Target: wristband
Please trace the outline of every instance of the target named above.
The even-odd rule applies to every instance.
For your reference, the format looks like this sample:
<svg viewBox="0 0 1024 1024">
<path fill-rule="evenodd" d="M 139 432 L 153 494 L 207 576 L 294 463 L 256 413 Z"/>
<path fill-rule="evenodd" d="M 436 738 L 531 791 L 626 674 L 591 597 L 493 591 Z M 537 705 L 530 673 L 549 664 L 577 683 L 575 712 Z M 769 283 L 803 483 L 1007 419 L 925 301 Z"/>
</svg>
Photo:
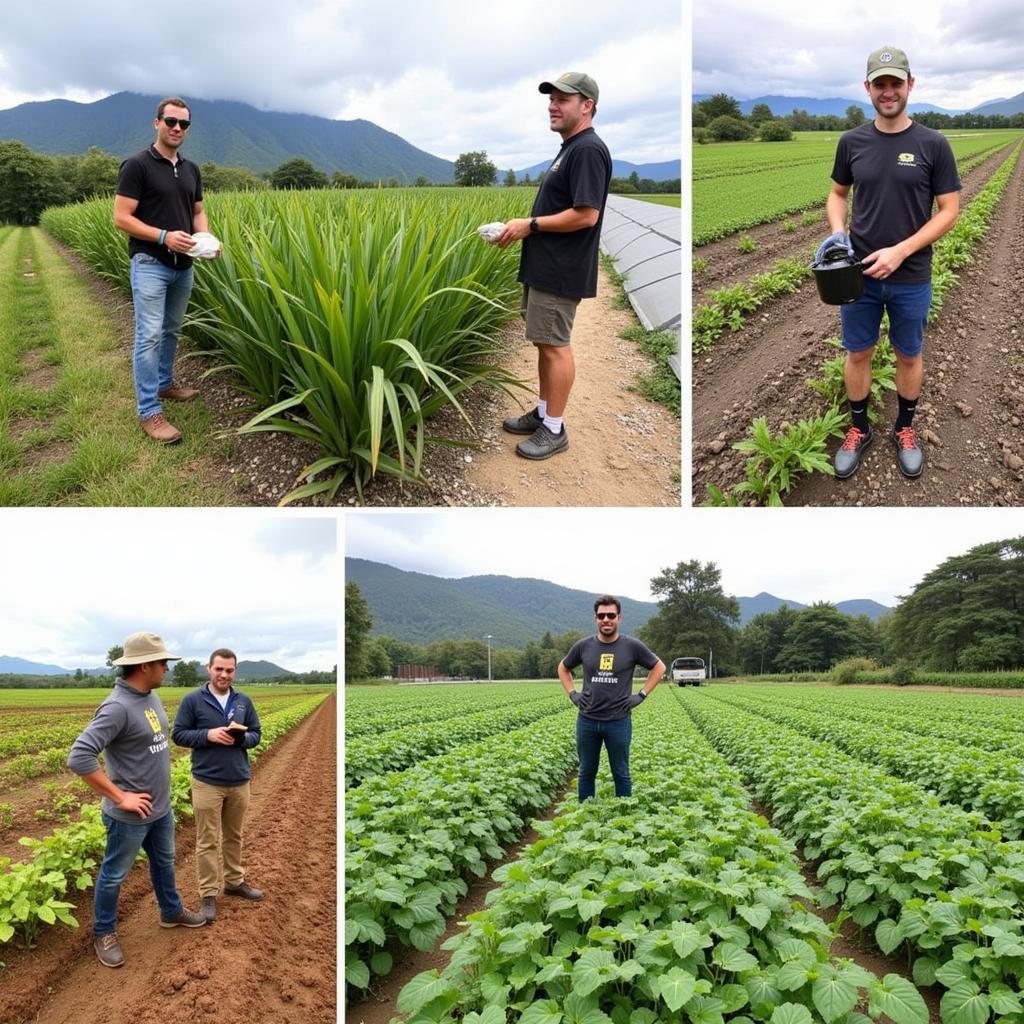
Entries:
<svg viewBox="0 0 1024 1024">
<path fill-rule="evenodd" d="M 163 245 L 167 234 L 167 230 L 165 229 L 160 232 L 157 242 L 158 245 Z"/>
<path fill-rule="evenodd" d="M 641 691 L 638 691 L 638 695 L 642 701 L 643 700 L 646 699 L 647 693 L 641 689 Z"/>
</svg>

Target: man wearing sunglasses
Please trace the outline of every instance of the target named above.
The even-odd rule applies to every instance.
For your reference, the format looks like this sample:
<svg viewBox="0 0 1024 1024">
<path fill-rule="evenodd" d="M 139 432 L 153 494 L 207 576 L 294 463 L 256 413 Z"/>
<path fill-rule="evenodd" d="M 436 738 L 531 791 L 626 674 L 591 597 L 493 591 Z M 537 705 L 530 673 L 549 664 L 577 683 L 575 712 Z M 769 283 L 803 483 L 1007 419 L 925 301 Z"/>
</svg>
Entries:
<svg viewBox="0 0 1024 1024">
<path fill-rule="evenodd" d="M 153 633 L 137 632 L 125 639 L 123 655 L 112 663 L 123 668 L 123 673 L 84 731 L 74 741 L 66 765 L 101 796 L 102 817 L 107 833 L 105 853 L 96 878 L 94 896 L 94 948 L 101 964 L 115 969 L 125 962 L 116 932 L 116 914 L 121 885 L 142 849 L 147 853 L 149 872 L 160 911 L 160 927 L 202 927 L 207 918 L 184 907 L 176 887 L 174 825 L 170 788 L 169 726 L 165 711 L 154 691 L 161 686 L 170 660 L 181 660 L 167 651 L 161 638 Z M 103 752 L 106 770 L 99 764 L 98 755 Z"/>
<path fill-rule="evenodd" d="M 605 595 L 598 598 L 594 605 L 598 635 L 579 640 L 558 665 L 559 678 L 569 698 L 579 709 L 576 730 L 579 761 L 578 794 L 580 802 L 593 797 L 602 742 L 606 748 L 617 797 L 629 797 L 633 791 L 629 770 L 629 757 L 632 729 L 631 714 L 653 691 L 665 672 L 666 665 L 639 640 L 620 634 L 621 604 L 617 598 Z M 641 690 L 634 694 L 632 690 L 634 671 L 638 665 L 650 670 Z M 574 689 L 572 671 L 580 664 L 583 668 L 583 692 Z"/>
<path fill-rule="evenodd" d="M 193 246 L 193 231 L 208 231 L 199 167 L 177 153 L 192 123 L 188 105 L 178 97 L 161 100 L 154 123 L 157 138 L 150 147 L 122 162 L 114 204 L 114 225 L 129 236 L 130 272 L 135 314 L 135 334 L 133 364 L 138 413 L 143 431 L 160 444 L 179 443 L 182 434 L 163 416 L 162 400 L 189 401 L 198 394 L 194 389 L 174 385 L 173 362 L 193 282 L 192 258 L 186 254 Z"/>
</svg>

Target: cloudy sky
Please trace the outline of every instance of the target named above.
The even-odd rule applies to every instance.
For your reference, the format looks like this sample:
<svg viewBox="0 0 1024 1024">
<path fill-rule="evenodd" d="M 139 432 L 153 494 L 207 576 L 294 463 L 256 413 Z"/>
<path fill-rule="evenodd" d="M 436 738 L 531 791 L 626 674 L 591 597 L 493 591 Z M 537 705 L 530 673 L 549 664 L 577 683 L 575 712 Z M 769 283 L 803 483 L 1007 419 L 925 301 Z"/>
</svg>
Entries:
<svg viewBox="0 0 1024 1024">
<path fill-rule="evenodd" d="M 102 667 L 108 650 L 135 630 L 158 632 L 172 652 L 205 664 L 210 651 L 222 645 L 233 649 L 241 660 L 268 660 L 291 671 L 328 670 L 337 662 L 337 627 L 341 572 L 337 551 L 337 531 L 334 517 L 276 513 L 256 515 L 236 510 L 4 510 L 0 554 L 4 585 L 0 589 L 0 654 L 74 669 Z"/>
<path fill-rule="evenodd" d="M 906 0 L 891 5 L 808 3 L 804 0 L 719 0 L 695 3 L 693 27 L 693 92 L 700 93 L 726 92 L 740 99 L 772 94 L 861 99 L 867 54 L 883 45 L 899 46 L 907 53 L 916 79 L 913 100 L 959 110 L 1024 92 L 1024 6 L 1017 0 Z"/>
<path fill-rule="evenodd" d="M 601 96 L 596 126 L 615 156 L 638 163 L 677 159 L 680 154 L 680 101 L 684 51 L 679 0 L 593 0 L 579 7 L 559 7 L 543 0 L 484 3 L 473 0 L 424 0 L 398 4 L 367 0 L 182 0 L 172 5 L 111 0 L 95 6 L 65 0 L 41 0 L 5 5 L 0 43 L 0 110 L 31 100 L 63 98 L 86 102 L 123 90 L 154 94 L 243 101 L 263 109 L 305 113 L 340 119 L 366 118 L 432 154 L 451 159 L 466 151 L 484 149 L 500 168 L 530 166 L 557 151 L 557 137 L 550 132 L 538 83 L 569 69 L 587 71 L 599 84 Z"/>
<path fill-rule="evenodd" d="M 803 603 L 866 598 L 891 606 L 944 559 L 980 543 L 1017 536 L 1023 532 L 1019 510 L 989 509 L 834 509 L 732 510 L 696 509 L 681 515 L 678 510 L 466 510 L 443 512 L 358 513 L 346 517 L 345 555 L 383 562 L 399 568 L 447 577 L 489 574 L 539 578 L 572 588 L 650 601 L 649 581 L 663 569 L 694 559 L 718 564 L 726 592 L 738 597 L 766 592 Z"/>
</svg>

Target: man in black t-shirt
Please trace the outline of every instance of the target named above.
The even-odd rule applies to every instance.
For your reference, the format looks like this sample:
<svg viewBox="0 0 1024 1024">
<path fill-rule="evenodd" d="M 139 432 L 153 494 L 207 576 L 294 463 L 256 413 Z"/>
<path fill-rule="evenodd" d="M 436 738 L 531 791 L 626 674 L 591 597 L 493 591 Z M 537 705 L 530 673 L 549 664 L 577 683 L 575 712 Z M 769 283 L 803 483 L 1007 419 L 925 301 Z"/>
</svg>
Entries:
<svg viewBox="0 0 1024 1024">
<path fill-rule="evenodd" d="M 186 401 L 195 398 L 196 390 L 173 384 L 173 361 L 193 281 L 192 258 L 186 254 L 194 246 L 193 231 L 208 231 L 199 166 L 177 154 L 192 121 L 188 105 L 178 97 L 161 100 L 154 123 L 157 140 L 147 149 L 125 160 L 121 165 L 114 205 L 114 225 L 129 236 L 130 271 L 135 317 L 133 366 L 138 414 L 144 432 L 162 445 L 180 442 L 182 434 L 164 418 L 161 400 Z"/>
<path fill-rule="evenodd" d="M 900 471 L 910 479 L 923 473 L 924 455 L 912 423 L 923 380 L 923 335 L 931 300 L 931 245 L 951 229 L 958 216 L 960 180 L 950 145 L 942 134 L 910 120 L 905 108 L 914 83 L 905 52 L 885 46 L 869 55 L 865 87 L 876 113 L 874 119 L 844 134 L 838 144 L 826 212 L 832 234 L 818 248 L 818 261 L 830 247 L 843 246 L 864 264 L 864 294 L 859 300 L 841 307 L 845 361 L 844 376 L 853 422 L 833 460 L 837 479 L 849 478 L 859 466 L 861 454 L 873 438 L 868 416 L 872 377 L 872 357 L 878 338 L 883 311 L 888 313 L 890 339 L 897 361 L 895 380 L 899 410 L 892 436 Z M 855 193 L 850 235 L 844 233 L 851 186 Z"/>
<path fill-rule="evenodd" d="M 655 688 L 665 672 L 665 664 L 639 640 L 620 634 L 621 604 L 614 596 L 607 595 L 597 598 L 594 607 L 598 634 L 577 642 L 558 665 L 558 676 L 570 699 L 579 709 L 576 730 L 579 761 L 578 794 L 580 802 L 594 796 L 596 775 L 602 742 L 606 747 L 617 796 L 631 796 L 632 784 L 629 772 L 629 754 L 632 731 L 631 713 Z M 634 671 L 638 665 L 648 669 L 649 673 L 640 691 L 634 694 L 632 688 Z M 574 689 L 572 671 L 580 664 L 583 668 L 583 689 L 579 692 Z"/>
<path fill-rule="evenodd" d="M 551 130 L 560 134 L 563 142 L 558 154 L 544 175 L 529 218 L 510 219 L 494 244 L 503 247 L 522 239 L 519 281 L 523 283 L 522 313 L 526 323 L 526 338 L 538 348 L 539 406 L 522 416 L 507 418 L 502 425 L 507 432 L 531 436 L 516 446 L 518 455 L 535 460 L 547 458 L 569 447 L 563 417 L 575 374 L 574 357 L 570 346 L 572 322 L 580 299 L 596 296 L 599 240 L 612 169 L 611 155 L 592 127 L 598 99 L 598 85 L 589 75 L 567 71 L 553 81 L 541 82 L 538 91 L 549 95 L 548 111 Z"/>
</svg>

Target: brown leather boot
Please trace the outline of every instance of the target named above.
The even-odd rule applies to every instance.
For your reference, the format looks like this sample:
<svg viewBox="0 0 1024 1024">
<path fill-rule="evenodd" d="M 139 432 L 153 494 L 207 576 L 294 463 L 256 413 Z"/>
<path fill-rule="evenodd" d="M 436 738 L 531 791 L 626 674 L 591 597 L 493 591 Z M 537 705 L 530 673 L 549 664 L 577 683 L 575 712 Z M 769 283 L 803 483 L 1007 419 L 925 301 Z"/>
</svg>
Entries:
<svg viewBox="0 0 1024 1024">
<path fill-rule="evenodd" d="M 173 386 L 158 393 L 158 398 L 172 401 L 183 402 L 192 401 L 199 393 L 197 389 L 177 386 Z"/>
<path fill-rule="evenodd" d="M 182 438 L 180 431 L 167 421 L 160 412 L 140 421 L 142 428 L 146 434 L 161 444 L 168 445 L 180 442 Z"/>
</svg>

